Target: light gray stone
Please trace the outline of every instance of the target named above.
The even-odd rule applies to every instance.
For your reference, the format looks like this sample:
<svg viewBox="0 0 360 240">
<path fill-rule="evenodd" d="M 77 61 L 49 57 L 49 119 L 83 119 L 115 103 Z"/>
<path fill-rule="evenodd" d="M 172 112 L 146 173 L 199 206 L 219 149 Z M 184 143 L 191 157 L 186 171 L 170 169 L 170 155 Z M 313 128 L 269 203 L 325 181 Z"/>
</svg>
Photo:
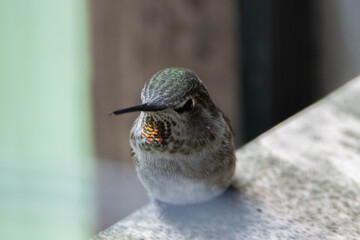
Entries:
<svg viewBox="0 0 360 240">
<path fill-rule="evenodd" d="M 220 197 L 204 204 L 184 207 L 169 208 L 164 210 L 150 203 L 93 238 L 95 240 L 144 239 L 360 239 L 360 76 L 317 103 L 302 111 L 243 147 L 237 151 L 237 167 L 233 185 L 227 192 Z"/>
</svg>

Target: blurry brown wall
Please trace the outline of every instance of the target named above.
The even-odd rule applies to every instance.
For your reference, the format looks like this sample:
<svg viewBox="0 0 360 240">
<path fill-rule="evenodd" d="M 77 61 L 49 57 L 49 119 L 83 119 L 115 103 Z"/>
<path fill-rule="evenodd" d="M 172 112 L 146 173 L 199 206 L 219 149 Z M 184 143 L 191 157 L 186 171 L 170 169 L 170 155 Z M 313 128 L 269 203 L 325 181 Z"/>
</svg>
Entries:
<svg viewBox="0 0 360 240">
<path fill-rule="evenodd" d="M 228 115 L 236 130 L 235 97 L 237 86 L 235 79 L 234 62 L 235 57 L 234 42 L 234 2 L 229 0 L 224 1 L 166 0 L 147 1 L 137 0 L 91 0 L 94 65 L 94 86 L 93 84 L 95 130 L 97 154 L 99 158 L 114 159 L 124 161 L 130 161 L 129 132 L 132 124 L 138 113 L 133 113 L 116 117 L 109 117 L 106 113 L 116 109 L 140 103 L 140 92 L 146 80 L 161 69 L 175 66 L 189 68 L 196 72 L 206 85 L 215 103 Z"/>
</svg>

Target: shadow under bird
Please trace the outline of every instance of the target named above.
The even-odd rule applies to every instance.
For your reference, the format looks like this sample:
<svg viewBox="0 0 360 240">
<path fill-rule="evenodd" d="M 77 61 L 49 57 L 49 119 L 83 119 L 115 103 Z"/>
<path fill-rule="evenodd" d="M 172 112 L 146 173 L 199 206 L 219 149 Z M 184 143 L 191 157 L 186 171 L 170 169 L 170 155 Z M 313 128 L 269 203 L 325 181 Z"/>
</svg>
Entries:
<svg viewBox="0 0 360 240">
<path fill-rule="evenodd" d="M 175 205 L 193 204 L 207 201 L 223 193 L 230 184 L 235 171 L 235 160 L 232 130 L 228 119 L 224 114 L 212 101 L 205 86 L 195 73 L 190 70 L 181 68 L 169 68 L 160 71 L 147 81 L 141 93 L 142 104 L 135 106 L 118 110 L 111 113 L 116 115 L 131 112 L 139 111 L 140 115 L 135 121 L 130 133 L 130 142 L 139 178 L 146 189 L 151 199 Z"/>
</svg>

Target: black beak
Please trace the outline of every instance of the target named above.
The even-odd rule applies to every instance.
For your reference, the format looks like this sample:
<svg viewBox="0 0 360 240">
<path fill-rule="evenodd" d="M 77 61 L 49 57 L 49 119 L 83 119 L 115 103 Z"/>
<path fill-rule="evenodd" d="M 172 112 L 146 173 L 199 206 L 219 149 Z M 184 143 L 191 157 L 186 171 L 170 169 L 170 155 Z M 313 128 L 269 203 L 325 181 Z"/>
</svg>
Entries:
<svg viewBox="0 0 360 240">
<path fill-rule="evenodd" d="M 166 109 L 163 107 L 151 106 L 147 103 L 144 104 L 138 105 L 130 107 L 117 110 L 109 113 L 109 117 L 110 116 L 114 114 L 115 115 L 119 115 L 125 113 L 140 111 L 152 112 L 156 111 L 160 111 Z"/>
</svg>

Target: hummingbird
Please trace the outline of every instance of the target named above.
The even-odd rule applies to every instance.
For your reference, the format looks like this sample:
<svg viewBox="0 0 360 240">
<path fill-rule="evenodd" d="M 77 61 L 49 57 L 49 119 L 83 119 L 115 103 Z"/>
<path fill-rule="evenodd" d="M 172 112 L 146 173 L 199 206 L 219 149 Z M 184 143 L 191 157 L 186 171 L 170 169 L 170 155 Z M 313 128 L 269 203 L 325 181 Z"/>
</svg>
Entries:
<svg viewBox="0 0 360 240">
<path fill-rule="evenodd" d="M 130 143 L 138 177 L 147 191 L 150 199 L 172 205 L 182 205 L 200 203 L 210 200 L 223 193 L 231 183 L 235 168 L 235 159 L 233 139 L 233 132 L 228 119 L 225 115 L 213 102 L 204 84 L 193 71 L 182 68 L 168 68 L 158 72 L 146 82 L 141 92 L 142 104 L 118 110 L 110 113 L 116 115 L 132 112 L 140 112 L 130 132 Z"/>
</svg>

